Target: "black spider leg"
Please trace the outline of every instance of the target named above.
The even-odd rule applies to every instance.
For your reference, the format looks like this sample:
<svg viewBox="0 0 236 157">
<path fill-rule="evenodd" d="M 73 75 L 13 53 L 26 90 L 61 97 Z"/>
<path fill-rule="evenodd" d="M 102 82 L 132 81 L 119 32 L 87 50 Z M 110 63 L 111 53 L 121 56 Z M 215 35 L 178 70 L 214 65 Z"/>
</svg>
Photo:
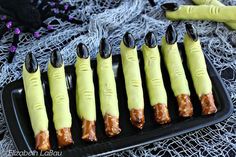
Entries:
<svg viewBox="0 0 236 157">
<path fill-rule="evenodd" d="M 66 13 L 65 11 L 68 11 L 70 9 L 69 4 L 65 5 L 59 3 L 59 1 L 43 1 L 39 7 L 40 8 L 38 8 L 42 16 L 43 21 L 44 20 L 48 18 L 48 16 L 49 18 L 52 11 L 57 12 L 59 13 L 59 9 L 60 10 L 65 12 L 62 13 Z"/>
<path fill-rule="evenodd" d="M 13 41 L 10 47 L 9 46 L 9 50 L 8 63 L 11 63 L 15 54 L 17 47 L 18 42 L 19 44 L 19 35 L 21 32 L 22 31 L 18 28 L 15 28 L 14 32 Z M 3 23 L 3 24 L 0 29 L 0 38 L 2 38 L 4 34 L 8 31 L 9 31 L 14 27 L 18 25 L 16 21 L 15 23 L 14 19 L 12 20 L 10 20 L 6 21 L 6 19 L 3 20 L 7 22 Z"/>
<path fill-rule="evenodd" d="M 2 24 L 0 27 L 0 40 L 1 40 L 3 36 L 8 30 L 8 29 L 5 24 Z"/>
<path fill-rule="evenodd" d="M 43 2 L 39 8 L 40 12 L 42 16 L 42 20 L 44 21 L 45 20 L 49 17 L 53 17 L 53 16 L 62 20 L 62 21 L 66 21 L 77 24 L 82 24 L 83 22 L 84 21 L 78 20 L 77 20 L 69 16 L 68 13 L 72 10 L 76 9 L 76 7 L 74 6 L 72 6 L 67 3 L 60 3 L 60 1 L 51 1 L 47 2 L 43 1 Z M 53 29 L 51 25 L 47 26 L 45 24 L 41 25 L 45 28 L 48 28 L 49 26 L 49 31 Z"/>
<path fill-rule="evenodd" d="M 62 20 L 63 22 L 66 21 L 76 24 L 83 24 L 83 21 L 79 20 L 77 20 L 68 15 L 67 14 L 72 10 L 76 9 L 76 7 L 74 6 L 72 6 L 67 3 L 65 3 L 61 4 L 60 1 L 52 1 L 54 2 L 48 1 L 43 1 L 43 2 L 39 7 L 40 14 L 42 15 L 42 21 L 46 20 L 48 17 L 52 17 L 53 16 Z M 50 32 L 52 32 L 54 29 L 52 25 L 43 23 L 42 24 L 41 26 L 45 28 Z M 41 36 L 40 32 L 36 31 L 31 31 L 36 39 L 39 39 Z"/>
<path fill-rule="evenodd" d="M 0 27 L 0 40 L 1 40 L 4 34 L 13 27 L 13 22 L 10 20 L 8 21 L 7 22 L 2 24 Z"/>
<path fill-rule="evenodd" d="M 2 38 L 4 34 L 8 31 L 10 31 L 15 27 L 14 31 L 13 40 L 10 47 L 9 48 L 8 61 L 8 63 L 12 63 L 13 57 L 14 59 L 15 52 L 16 52 L 19 41 L 19 36 L 24 28 L 23 27 L 21 28 L 16 27 L 19 26 L 19 22 L 18 24 L 13 17 L 10 21 L 10 17 L 5 17 L 7 18 L 3 18 L 5 19 L 1 21 L 7 21 L 1 26 L 2 28 L 0 30 L 0 38 Z"/>
<path fill-rule="evenodd" d="M 75 10 L 76 8 L 76 6 L 72 6 L 68 3 L 54 2 L 48 2 L 48 5 L 52 8 L 56 8 L 60 10 L 62 14 L 63 13 L 66 14 L 71 10 Z"/>
<path fill-rule="evenodd" d="M 53 16 L 62 20 L 63 22 L 66 21 L 76 24 L 83 24 L 83 21 L 81 20 L 74 19 L 74 18 L 68 15 L 66 15 L 62 13 L 60 13 L 60 12 L 56 10 L 54 10 L 50 11 L 48 14 L 47 12 L 48 17 L 52 17 Z"/>
<path fill-rule="evenodd" d="M 14 33 L 12 45 L 10 46 L 9 50 L 8 63 L 12 63 L 12 61 L 14 57 L 15 53 L 17 49 L 17 46 L 19 42 L 19 36 L 21 33 L 21 32 L 20 28 L 15 28 Z"/>
<path fill-rule="evenodd" d="M 47 1 L 43 1 L 39 6 L 38 8 L 40 12 L 42 20 L 43 22 L 46 18 L 47 20 L 48 15 L 48 11 L 49 13 L 53 7 L 54 6 L 47 5 L 48 3 Z M 35 30 L 29 30 L 32 34 L 33 32 L 33 36 L 37 39 L 39 39 L 41 37 L 41 33 Z M 41 26 L 45 28 L 50 32 L 54 31 L 53 30 L 53 26 L 45 24 L 46 23 L 42 23 Z"/>
<path fill-rule="evenodd" d="M 61 13 L 57 14 L 56 13 L 55 17 L 59 18 L 63 21 L 67 21 L 72 23 L 80 25 L 84 23 L 83 22 L 82 20 L 78 20 L 68 15 L 60 14 Z"/>
<path fill-rule="evenodd" d="M 62 21 L 66 21 L 76 24 L 80 24 L 78 25 L 83 24 L 83 21 L 82 20 L 78 20 L 74 18 L 67 14 L 61 13 L 59 9 L 57 8 L 55 8 L 55 9 L 51 11 L 51 15 L 61 19 Z"/>
<path fill-rule="evenodd" d="M 46 20 L 49 17 L 55 16 L 53 17 L 59 18 L 63 21 L 67 21 L 72 22 L 79 24 L 81 24 L 84 22 L 80 20 L 76 20 L 72 18 L 68 15 L 64 15 L 77 8 L 74 6 L 69 6 L 67 10 L 67 7 L 66 9 L 64 8 L 66 10 L 64 14 L 63 15 L 60 11 L 60 9 L 63 9 L 62 7 L 56 8 L 58 5 L 48 5 L 48 1 L 43 0 L 39 7 L 37 8 L 39 9 L 42 16 L 42 21 Z M 76 35 L 71 37 L 72 38 L 67 41 L 63 42 L 64 45 L 67 45 L 72 40 L 75 38 L 76 38 L 81 35 L 88 33 L 88 31 L 84 31 L 86 32 L 82 32 Z M 48 26 L 47 24 L 43 23 L 42 22 L 42 27 L 47 28 Z M 53 23 L 54 25 L 57 21 L 55 20 L 54 24 L 53 21 L 49 24 Z M 56 4 L 57 1 L 52 1 Z M 57 12 L 54 12 L 55 9 L 57 9 Z M 57 47 L 52 48 L 55 49 L 53 48 L 58 49 Z M 61 4 L 59 5 L 61 6 L 63 5 Z M 70 20 L 72 21 L 69 21 Z"/>
<path fill-rule="evenodd" d="M 68 15 L 69 12 L 76 9 L 76 6 L 69 6 L 67 10 L 67 8 L 60 8 L 62 7 L 57 8 L 59 11 L 55 13 L 56 12 L 51 12 L 52 15 L 56 17 L 61 19 L 62 21 L 66 21 L 80 25 L 84 23 L 85 22 L 81 20 L 77 20 L 73 18 Z M 87 33 L 89 31 L 86 31 L 82 32 L 76 35 L 71 37 L 72 38 L 67 41 L 63 42 L 64 45 L 66 45 L 72 40 L 73 40 L 79 36 Z M 59 10 L 62 9 L 66 10 L 64 14 Z"/>
<path fill-rule="evenodd" d="M 56 7 L 52 6 L 54 5 L 49 5 L 49 2 L 44 0 L 43 0 L 41 4 L 40 4 L 38 8 L 41 15 L 42 21 L 46 20 L 49 16 L 50 18 L 51 10 Z M 55 3 L 54 1 L 53 3 Z"/>
<path fill-rule="evenodd" d="M 7 26 L 11 27 L 7 29 L 10 29 L 16 27 L 21 26 L 21 31 L 23 32 L 27 32 L 32 33 L 36 30 L 34 28 L 30 28 L 26 26 L 22 26 L 19 22 L 18 24 L 17 18 L 16 20 L 14 17 L 8 15 L 4 15 L 0 17 L 2 23 L 6 22 L 5 23 L 5 26 L 9 25 Z M 1 25 L 2 28 L 4 28 L 4 25 Z M 1 28 L 0 31 L 1 32 Z M 0 34 L 1 37 L 1 33 Z"/>
<path fill-rule="evenodd" d="M 150 4 L 152 7 L 156 6 L 156 4 L 155 0 L 148 0 Z"/>
<path fill-rule="evenodd" d="M 61 14 L 54 14 L 52 13 L 51 15 L 62 20 L 63 22 L 66 21 L 76 24 L 80 25 L 83 24 L 83 21 L 79 20 L 74 20 L 76 19 L 71 18 L 67 15 Z M 51 24 L 48 24 L 42 23 L 42 27 L 46 28 L 48 31 L 49 32 L 53 32 L 55 30 Z M 36 35 L 38 34 L 34 34 L 34 36 Z"/>
<path fill-rule="evenodd" d="M 48 32 L 53 32 L 54 31 L 54 27 L 52 25 L 44 23 L 42 23 L 42 27 L 48 30 Z"/>
</svg>

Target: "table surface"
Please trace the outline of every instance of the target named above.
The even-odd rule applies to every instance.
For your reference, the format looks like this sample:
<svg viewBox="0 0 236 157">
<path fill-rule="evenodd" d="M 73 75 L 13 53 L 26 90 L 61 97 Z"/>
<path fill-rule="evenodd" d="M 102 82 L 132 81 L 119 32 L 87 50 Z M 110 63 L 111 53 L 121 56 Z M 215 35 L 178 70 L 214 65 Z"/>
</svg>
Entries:
<svg viewBox="0 0 236 157">
<path fill-rule="evenodd" d="M 137 40 L 138 49 L 144 42 L 143 38 L 148 31 L 153 31 L 156 35 L 159 45 L 161 42 L 161 38 L 165 33 L 166 28 L 171 22 L 164 17 L 163 12 L 160 8 L 160 5 L 167 1 L 163 0 L 158 0 L 156 6 L 153 8 L 147 0 L 140 1 L 138 0 L 118 0 L 106 1 L 92 0 L 85 1 L 77 0 L 66 0 L 72 4 L 77 4 L 77 9 L 70 13 L 72 17 L 80 19 L 85 22 L 81 25 L 76 25 L 69 22 L 64 22 L 54 17 L 49 18 L 44 22 L 49 23 L 55 21 L 59 22 L 53 26 L 57 29 L 53 32 L 48 32 L 41 27 L 39 31 L 44 34 L 40 39 L 36 39 L 29 34 L 21 34 L 20 40 L 13 63 L 9 64 L 5 61 L 8 55 L 8 48 L 11 44 L 13 33 L 6 33 L 0 42 L 0 90 L 8 83 L 21 78 L 21 66 L 27 53 L 31 51 L 35 54 L 42 70 L 45 71 L 49 56 L 49 52 L 56 50 L 60 50 L 66 65 L 75 63 L 76 55 L 75 48 L 78 43 L 82 42 L 88 45 L 92 59 L 97 55 L 99 42 L 102 37 L 107 37 L 113 47 L 113 54 L 119 53 L 119 44 L 123 34 L 127 31 L 131 32 Z M 200 38 L 203 44 L 203 49 L 206 54 L 211 60 L 221 77 L 230 95 L 234 105 L 234 111 L 231 117 L 223 122 L 200 130 L 158 142 L 153 143 L 113 154 L 110 156 L 236 156 L 236 85 L 236 31 L 231 31 L 222 23 L 218 23 L 206 21 L 190 21 L 197 27 Z M 0 104 L 0 156 L 9 156 L 8 152 L 15 149 L 7 128 L 5 122 L 2 111 L 2 104 Z M 172 22 L 179 34 L 178 41 L 182 42 L 185 31 L 184 22 Z M 190 0 L 171 0 L 170 2 L 177 2 L 180 4 L 192 4 Z M 236 5 L 236 0 L 225 0 L 221 1 L 226 5 Z"/>
</svg>

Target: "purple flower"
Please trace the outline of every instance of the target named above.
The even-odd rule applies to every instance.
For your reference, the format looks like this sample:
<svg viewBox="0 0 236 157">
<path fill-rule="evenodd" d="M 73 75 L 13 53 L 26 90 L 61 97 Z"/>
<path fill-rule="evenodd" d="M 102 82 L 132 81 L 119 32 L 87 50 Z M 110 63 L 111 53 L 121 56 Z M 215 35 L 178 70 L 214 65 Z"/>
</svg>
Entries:
<svg viewBox="0 0 236 157">
<path fill-rule="evenodd" d="M 58 14 L 59 13 L 59 9 L 52 9 L 55 14 Z"/>
<path fill-rule="evenodd" d="M 11 47 L 10 45 L 9 51 L 12 53 L 16 52 L 17 47 L 13 45 Z"/>
<path fill-rule="evenodd" d="M 67 10 L 69 7 L 69 5 L 67 4 L 64 5 L 64 10 Z"/>
<path fill-rule="evenodd" d="M 51 25 L 48 25 L 47 28 L 49 30 L 53 30 L 55 28 Z"/>
<path fill-rule="evenodd" d="M 15 28 L 14 33 L 18 35 L 22 32 L 21 31 L 19 28 Z"/>
<path fill-rule="evenodd" d="M 56 6 L 55 5 L 55 2 L 48 2 L 48 4 L 52 7 Z"/>
<path fill-rule="evenodd" d="M 40 37 L 40 33 L 38 32 L 34 32 L 34 37 L 38 39 Z"/>
<path fill-rule="evenodd" d="M 69 14 L 68 20 L 72 20 L 74 18 L 70 15 Z"/>
<path fill-rule="evenodd" d="M 12 26 L 12 21 L 8 21 L 10 22 L 7 22 L 6 26 L 9 30 Z"/>
</svg>

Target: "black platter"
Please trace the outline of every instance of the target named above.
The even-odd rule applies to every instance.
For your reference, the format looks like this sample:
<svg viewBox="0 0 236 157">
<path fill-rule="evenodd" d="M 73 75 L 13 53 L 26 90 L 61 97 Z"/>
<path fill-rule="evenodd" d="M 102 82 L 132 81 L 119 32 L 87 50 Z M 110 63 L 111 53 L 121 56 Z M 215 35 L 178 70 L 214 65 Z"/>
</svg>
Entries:
<svg viewBox="0 0 236 157">
<path fill-rule="evenodd" d="M 218 109 L 218 113 L 208 116 L 202 116 L 201 111 L 200 102 L 193 87 L 192 79 L 186 65 L 186 61 L 185 57 L 183 44 L 179 44 L 179 47 L 185 70 L 190 87 L 192 101 L 194 109 L 194 114 L 192 118 L 185 119 L 178 116 L 178 111 L 177 102 L 171 89 L 170 84 L 169 77 L 165 67 L 162 61 L 162 69 L 163 77 L 168 97 L 168 105 L 172 123 L 165 125 L 158 125 L 154 120 L 153 111 L 150 105 L 145 82 L 145 78 L 142 55 L 139 51 L 140 65 L 143 85 L 145 105 L 145 124 L 144 129 L 140 131 L 132 126 L 129 119 L 129 111 L 127 105 L 127 99 L 122 68 L 120 55 L 113 55 L 113 68 L 116 79 L 120 116 L 120 126 L 122 130 L 121 134 L 113 138 L 109 138 L 105 135 L 103 118 L 100 110 L 97 75 L 96 70 L 96 60 L 91 61 L 92 68 L 94 69 L 94 77 L 97 111 L 97 116 L 96 129 L 98 141 L 97 143 L 86 143 L 81 140 L 81 122 L 77 116 L 75 98 L 75 70 L 73 65 L 68 66 L 65 68 L 70 101 L 70 106 L 72 117 L 72 131 L 73 139 L 75 143 L 71 146 L 62 150 L 62 154 L 67 157 L 95 155 L 104 155 L 141 145 L 150 143 L 182 134 L 215 124 L 224 120 L 232 114 L 233 110 L 233 106 L 231 100 L 221 79 L 216 70 L 210 62 L 208 58 L 206 57 L 207 68 L 213 85 L 213 92 L 216 103 Z M 31 126 L 27 109 L 22 78 L 5 86 L 2 93 L 3 108 L 8 127 L 18 150 L 34 150 L 35 144 L 34 135 Z M 48 84 L 47 74 L 43 72 L 42 79 L 45 96 L 45 100 L 49 121 L 50 140 L 53 150 L 57 150 L 57 139 L 52 119 L 52 104 Z"/>
</svg>

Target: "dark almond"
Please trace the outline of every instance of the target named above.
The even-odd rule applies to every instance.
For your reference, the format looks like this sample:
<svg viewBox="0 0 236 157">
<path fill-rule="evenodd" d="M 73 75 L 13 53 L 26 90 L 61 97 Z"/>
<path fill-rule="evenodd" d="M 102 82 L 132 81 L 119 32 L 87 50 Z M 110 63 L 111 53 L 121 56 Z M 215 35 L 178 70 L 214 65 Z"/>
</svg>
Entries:
<svg viewBox="0 0 236 157">
<path fill-rule="evenodd" d="M 171 45 L 176 43 L 177 39 L 177 35 L 178 36 L 176 31 L 174 27 L 172 26 L 174 25 L 170 25 L 167 27 L 166 36 L 166 42 Z"/>
<path fill-rule="evenodd" d="M 51 54 L 50 61 L 52 66 L 56 68 L 60 68 L 63 64 L 63 59 L 61 53 L 58 51 L 53 51 Z"/>
<path fill-rule="evenodd" d="M 153 32 L 148 32 L 145 37 L 145 43 L 149 48 L 153 48 L 157 46 L 157 41 L 155 36 Z"/>
<path fill-rule="evenodd" d="M 176 3 L 165 3 L 161 5 L 161 8 L 165 11 L 175 11 L 179 9 L 179 5 Z"/>
<path fill-rule="evenodd" d="M 136 44 L 135 45 L 135 40 L 132 34 L 128 32 L 126 32 L 123 38 L 123 42 L 126 47 L 134 49 L 132 48 L 135 48 Z"/>
<path fill-rule="evenodd" d="M 26 56 L 25 61 L 25 65 L 26 69 L 29 73 L 33 73 L 37 71 L 38 69 L 38 64 L 37 60 L 33 54 L 34 53 L 29 52 Z"/>
<path fill-rule="evenodd" d="M 89 56 L 89 52 L 87 46 L 82 43 L 79 43 L 78 47 L 77 45 L 77 53 L 78 57 L 85 59 L 87 59 Z"/>
<path fill-rule="evenodd" d="M 190 24 L 191 23 L 186 23 L 185 25 L 188 36 L 194 41 L 197 41 L 198 39 L 198 34 L 197 30 L 194 25 Z"/>
<path fill-rule="evenodd" d="M 111 55 L 111 47 L 107 39 L 106 41 L 106 38 L 102 38 L 100 42 L 99 51 L 101 57 L 105 59 L 109 58 Z"/>
</svg>

